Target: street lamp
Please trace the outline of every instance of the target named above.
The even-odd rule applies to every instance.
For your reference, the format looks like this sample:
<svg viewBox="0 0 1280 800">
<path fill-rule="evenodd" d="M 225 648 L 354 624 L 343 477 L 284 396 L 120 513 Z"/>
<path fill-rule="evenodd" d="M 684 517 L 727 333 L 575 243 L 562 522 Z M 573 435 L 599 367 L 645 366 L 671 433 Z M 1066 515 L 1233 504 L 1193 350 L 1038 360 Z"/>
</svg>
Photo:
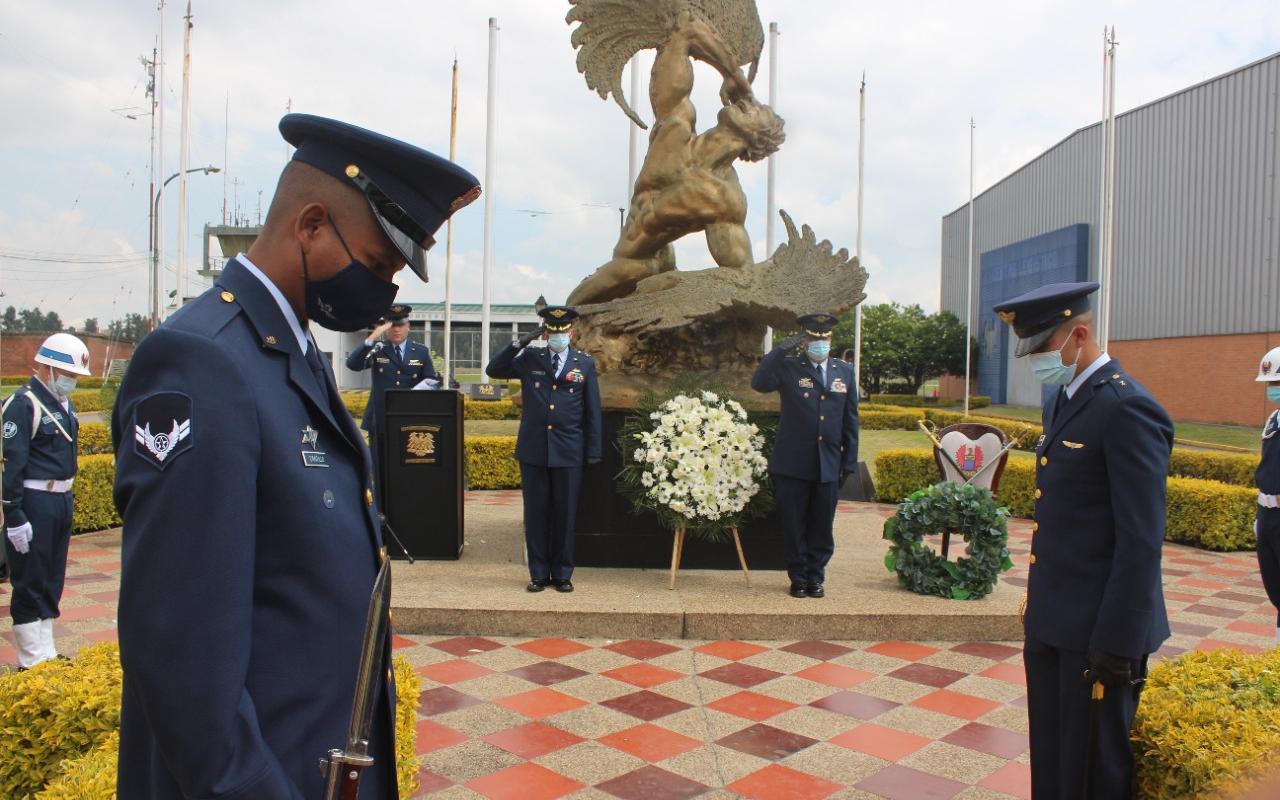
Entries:
<svg viewBox="0 0 1280 800">
<path fill-rule="evenodd" d="M 155 329 L 159 323 L 160 303 L 159 298 L 161 281 L 160 254 L 162 247 L 159 231 L 156 224 L 158 220 L 158 207 L 161 201 L 165 187 L 172 181 L 181 175 L 200 172 L 206 175 L 220 172 L 221 168 L 211 165 L 189 169 L 184 172 L 177 172 L 167 178 L 156 193 L 152 211 L 152 283 L 151 312 L 151 330 Z M 182 265 L 178 265 L 178 269 L 182 269 Z"/>
</svg>

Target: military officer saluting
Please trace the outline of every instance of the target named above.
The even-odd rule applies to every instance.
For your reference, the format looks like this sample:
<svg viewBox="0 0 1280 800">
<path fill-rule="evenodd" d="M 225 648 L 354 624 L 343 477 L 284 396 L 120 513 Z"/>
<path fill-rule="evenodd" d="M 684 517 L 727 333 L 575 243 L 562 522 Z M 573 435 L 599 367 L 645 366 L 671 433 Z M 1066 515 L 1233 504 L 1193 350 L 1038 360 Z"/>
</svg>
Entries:
<svg viewBox="0 0 1280 800">
<path fill-rule="evenodd" d="M 123 518 L 123 560 L 119 606 L 119 637 L 124 675 L 117 792 L 122 799 L 316 800 L 325 792 L 318 760 L 346 744 L 372 591 L 384 554 L 367 450 L 310 333 L 310 322 L 347 333 L 365 329 L 387 310 L 398 291 L 392 277 L 407 264 L 425 278 L 426 252 L 439 225 L 480 193 L 476 179 L 459 166 L 416 147 L 345 123 L 293 113 L 280 120 L 280 131 L 297 149 L 282 175 L 262 230 L 249 252 L 231 260 L 213 286 L 140 342 L 125 378 L 111 419 L 117 464 L 115 499 Z M 379 800 L 397 797 L 388 634 L 382 663 L 374 662 L 368 740 L 374 764 L 363 771 L 358 797 Z"/>
<path fill-rule="evenodd" d="M 428 346 L 409 339 L 409 318 L 412 308 L 405 304 L 391 305 L 384 319 L 371 333 L 368 339 L 350 353 L 346 361 L 347 368 L 355 371 L 372 370 L 372 385 L 361 428 L 368 432 L 376 473 L 379 469 L 377 440 L 382 434 L 383 410 L 385 406 L 385 391 L 389 389 L 414 389 L 427 380 L 426 386 L 434 388 L 439 382 Z M 385 333 L 386 341 L 380 339 Z"/>
<path fill-rule="evenodd" d="M 1268 597 L 1278 612 L 1276 642 L 1280 646 L 1280 409 L 1275 409 L 1268 418 L 1262 432 L 1262 458 L 1254 476 L 1259 492 L 1257 517 L 1255 523 L 1256 547 L 1261 575 Z M 1256 381 L 1265 384 L 1266 399 L 1268 403 L 1280 405 L 1280 346 L 1265 354 L 1261 361 Z"/>
<path fill-rule="evenodd" d="M 1132 758 L 1129 737 L 1149 657 L 1170 634 L 1162 589 L 1161 560 L 1166 511 L 1165 491 L 1174 429 L 1165 409 L 1096 342 L 1089 300 L 1098 283 L 1050 284 L 994 306 L 1018 338 L 1015 356 L 1028 359 L 1038 380 L 1056 388 L 1042 411 L 1044 435 L 1037 448 L 1036 503 L 1024 626 L 1033 797 L 1038 799 L 1082 797 L 1103 798 L 1130 797 Z"/>
<path fill-rule="evenodd" d="M 838 320 L 831 314 L 821 313 L 798 316 L 797 323 L 804 332 L 791 337 L 764 356 L 752 378 L 751 387 L 759 392 L 780 392 L 781 412 L 770 462 L 777 506 L 785 540 L 791 597 L 824 597 L 825 568 L 834 553 L 833 523 L 839 488 L 850 473 L 856 472 L 859 434 L 857 385 L 851 365 L 829 356 L 832 332 Z M 802 357 L 789 354 L 802 341 L 805 346 Z"/>
<path fill-rule="evenodd" d="M 515 456 L 520 463 L 524 509 L 524 524 L 530 576 L 528 591 L 539 592 L 549 585 L 561 592 L 571 592 L 574 563 L 574 535 L 583 464 L 599 463 L 602 452 L 602 418 L 596 368 L 592 356 L 569 347 L 577 310 L 563 306 L 547 306 L 538 312 L 544 321 L 543 327 L 525 335 L 496 354 L 485 368 L 489 377 L 521 380 L 522 413 Z M 546 348 L 527 347 L 538 336 L 547 339 Z"/>
<path fill-rule="evenodd" d="M 77 376 L 89 375 L 89 351 L 82 341 L 69 333 L 54 333 L 41 344 L 35 357 L 36 371 L 26 386 L 20 388 L 4 403 L 3 416 L 5 549 L 13 586 L 10 608 L 20 670 L 58 656 L 54 640 L 54 619 L 59 617 L 72 528 L 73 505 L 72 486 L 77 469 L 78 417 L 69 397 L 75 387 Z"/>
</svg>

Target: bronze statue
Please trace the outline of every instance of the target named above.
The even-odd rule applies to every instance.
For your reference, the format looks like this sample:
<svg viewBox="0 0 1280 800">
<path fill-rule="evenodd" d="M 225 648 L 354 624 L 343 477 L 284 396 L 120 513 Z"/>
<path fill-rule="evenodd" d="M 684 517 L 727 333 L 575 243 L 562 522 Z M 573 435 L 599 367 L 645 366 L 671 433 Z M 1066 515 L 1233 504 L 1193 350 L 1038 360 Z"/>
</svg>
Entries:
<svg viewBox="0 0 1280 800">
<path fill-rule="evenodd" d="M 656 119 L 644 163 L 633 188 L 630 211 L 610 261 L 581 283 L 569 297 L 570 304 L 601 302 L 628 294 L 642 278 L 675 269 L 672 242 L 687 234 L 705 230 L 711 256 L 719 266 L 741 268 L 753 264 L 749 237 L 744 226 L 747 202 L 732 163 L 736 160 L 758 161 L 777 151 L 784 139 L 783 120 L 756 99 L 740 63 L 757 64 L 763 41 L 753 2 L 712 2 L 692 0 L 576 0 L 567 21 L 581 23 L 571 39 L 579 48 L 578 67 L 603 97 L 610 93 L 637 125 L 645 126 L 620 93 L 621 66 L 638 50 L 651 45 L 658 49 L 650 80 L 650 101 Z M 699 135 L 696 131 L 696 111 L 691 99 L 694 59 L 707 63 L 723 75 L 717 124 Z"/>
</svg>

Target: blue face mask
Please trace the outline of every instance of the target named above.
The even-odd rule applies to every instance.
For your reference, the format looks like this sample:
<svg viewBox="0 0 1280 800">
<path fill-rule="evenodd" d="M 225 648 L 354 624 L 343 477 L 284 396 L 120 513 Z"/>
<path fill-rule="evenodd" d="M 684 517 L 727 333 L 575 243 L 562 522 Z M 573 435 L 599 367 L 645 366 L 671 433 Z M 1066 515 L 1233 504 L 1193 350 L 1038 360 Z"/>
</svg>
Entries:
<svg viewBox="0 0 1280 800">
<path fill-rule="evenodd" d="M 1076 364 L 1063 364 L 1061 357 L 1061 351 L 1070 340 L 1070 336 L 1058 350 L 1045 353 L 1034 353 L 1029 356 L 1030 363 L 1036 378 L 1044 384 L 1052 386 L 1060 386 L 1069 384 L 1075 376 Z M 1080 360 L 1078 351 L 1076 361 Z"/>
<path fill-rule="evenodd" d="M 570 336 L 568 333 L 553 333 L 548 336 L 548 346 L 552 351 L 557 353 L 562 352 L 569 346 Z"/>
<path fill-rule="evenodd" d="M 1280 385 L 1271 385 L 1266 388 L 1266 396 L 1269 402 L 1276 404 L 1280 404 Z"/>
<path fill-rule="evenodd" d="M 829 341 L 823 340 L 811 341 L 807 346 L 806 351 L 811 360 L 815 363 L 820 363 L 828 357 L 831 345 Z"/>
</svg>

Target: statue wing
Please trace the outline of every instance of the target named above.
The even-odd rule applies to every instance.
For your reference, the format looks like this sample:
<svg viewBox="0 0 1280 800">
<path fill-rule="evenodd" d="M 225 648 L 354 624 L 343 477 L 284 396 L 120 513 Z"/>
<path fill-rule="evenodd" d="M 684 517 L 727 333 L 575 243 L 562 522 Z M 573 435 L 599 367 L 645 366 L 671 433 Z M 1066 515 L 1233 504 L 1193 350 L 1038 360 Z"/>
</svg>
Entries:
<svg viewBox="0 0 1280 800">
<path fill-rule="evenodd" d="M 749 81 L 754 78 L 764 43 L 764 35 L 754 0 L 569 0 L 571 6 L 565 22 L 578 25 L 571 33 L 571 43 L 578 50 L 576 64 L 590 88 L 604 100 L 611 94 L 627 116 L 643 129 L 648 127 L 628 102 L 622 88 L 623 70 L 632 57 L 641 50 L 660 49 L 686 16 L 691 15 L 705 22 L 716 32 L 739 66 L 750 65 Z"/>
</svg>

